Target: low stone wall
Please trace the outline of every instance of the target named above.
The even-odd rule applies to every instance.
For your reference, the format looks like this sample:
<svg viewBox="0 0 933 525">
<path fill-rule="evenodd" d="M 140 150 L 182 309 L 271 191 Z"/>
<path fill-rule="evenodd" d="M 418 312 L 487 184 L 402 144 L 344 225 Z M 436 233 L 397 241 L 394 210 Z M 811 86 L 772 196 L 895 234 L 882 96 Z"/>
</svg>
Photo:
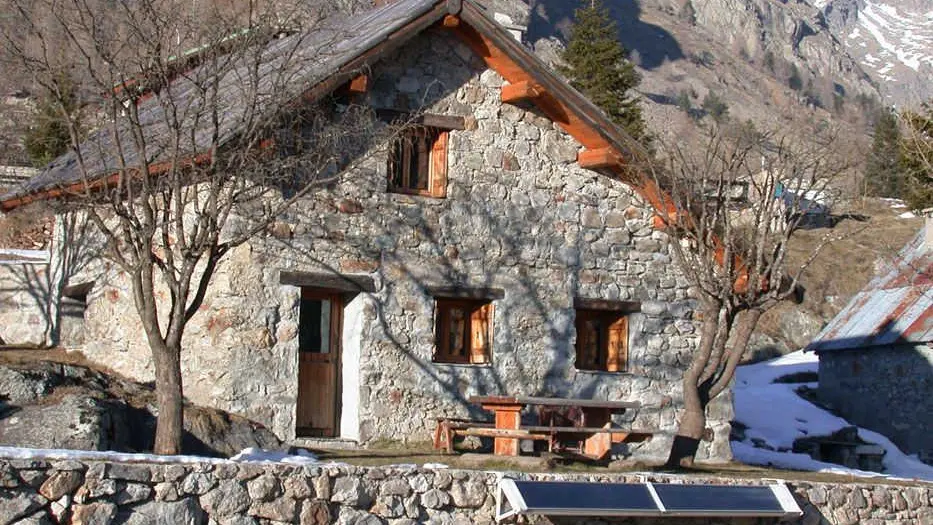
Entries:
<svg viewBox="0 0 933 525">
<path fill-rule="evenodd" d="M 209 524 L 226 525 L 295 523 L 390 524 L 434 523 L 445 524 L 493 523 L 497 482 L 502 473 L 402 466 L 372 468 L 348 466 L 299 467 L 282 464 L 250 464 L 225 461 L 169 464 L 0 458 L 0 525 L 53 523 L 92 524 Z M 933 525 L 933 492 L 930 485 L 905 486 L 800 482 L 787 482 L 806 515 L 793 522 L 811 525 L 830 523 L 841 525 L 895 523 Z M 627 474 L 509 474 L 516 477 L 547 480 L 635 482 L 646 481 L 727 484 L 764 483 L 759 481 L 631 473 Z M 726 519 L 706 520 L 630 518 L 624 523 L 777 523 L 773 520 Z M 577 523 L 577 519 L 532 519 L 540 523 Z"/>
</svg>

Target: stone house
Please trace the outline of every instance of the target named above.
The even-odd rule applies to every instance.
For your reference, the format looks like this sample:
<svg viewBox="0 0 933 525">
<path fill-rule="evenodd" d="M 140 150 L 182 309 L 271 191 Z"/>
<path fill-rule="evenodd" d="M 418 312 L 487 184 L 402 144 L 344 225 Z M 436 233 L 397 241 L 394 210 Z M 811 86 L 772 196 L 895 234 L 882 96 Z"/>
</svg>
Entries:
<svg viewBox="0 0 933 525">
<path fill-rule="evenodd" d="M 368 13 L 365 28 L 348 21 L 342 33 L 376 35 L 328 66 L 328 80 L 353 81 L 364 58 L 367 78 L 363 101 L 374 108 L 392 111 L 423 107 L 422 126 L 292 208 L 271 235 L 235 249 L 217 271 L 204 305 L 187 329 L 182 363 L 186 396 L 194 402 L 236 412 L 267 425 L 282 438 L 428 441 L 436 416 L 480 416 L 467 398 L 481 394 L 547 395 L 641 401 L 645 406 L 625 422 L 663 431 L 639 453 L 661 456 L 667 452 L 682 397 L 680 380 L 697 341 L 687 282 L 672 265 L 665 234 L 652 226 L 659 191 L 648 181 L 624 175 L 620 160 L 631 140 L 474 1 L 399 0 Z M 152 366 L 127 285 L 103 264 L 68 277 L 68 286 L 85 291 L 85 335 L 79 349 L 88 357 L 135 378 L 152 379 Z M 714 439 L 701 447 L 701 457 L 727 460 L 731 397 L 724 394 L 709 410 Z M 16 206 L 19 198 L 41 196 L 43 185 L 36 183 L 0 198 L 5 210 Z"/>
<path fill-rule="evenodd" d="M 876 277 L 847 304 L 806 349 L 819 355 L 819 398 L 851 422 L 884 434 L 907 453 L 918 455 L 921 460 L 933 464 L 933 438 L 928 430 L 933 427 L 933 405 L 929 402 L 933 394 L 933 293 L 933 224 L 929 218 L 926 227 L 899 253 L 891 267 Z"/>
</svg>

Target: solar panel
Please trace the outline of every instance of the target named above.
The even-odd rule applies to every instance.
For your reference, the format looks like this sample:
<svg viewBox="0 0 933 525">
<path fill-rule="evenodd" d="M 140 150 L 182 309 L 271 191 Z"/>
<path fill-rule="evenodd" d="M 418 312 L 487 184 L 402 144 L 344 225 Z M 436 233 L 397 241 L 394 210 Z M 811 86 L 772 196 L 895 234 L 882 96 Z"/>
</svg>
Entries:
<svg viewBox="0 0 933 525">
<path fill-rule="evenodd" d="M 783 516 L 786 512 L 770 486 L 728 486 L 694 485 L 654 484 L 654 489 L 667 513 L 683 515 L 738 515 L 749 513 L 758 516 L 767 515 Z"/>
<path fill-rule="evenodd" d="M 497 502 L 497 521 L 518 514 L 559 515 L 566 516 L 705 516 L 790 517 L 803 515 L 786 485 L 750 486 L 695 485 L 646 483 L 609 483 L 525 481 L 504 478 L 500 480 Z"/>
</svg>

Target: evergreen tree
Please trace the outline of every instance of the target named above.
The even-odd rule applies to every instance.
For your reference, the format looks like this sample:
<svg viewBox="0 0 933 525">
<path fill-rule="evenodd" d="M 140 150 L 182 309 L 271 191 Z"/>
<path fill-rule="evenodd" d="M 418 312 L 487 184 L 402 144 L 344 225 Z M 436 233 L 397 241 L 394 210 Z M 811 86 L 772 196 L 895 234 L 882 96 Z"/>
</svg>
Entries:
<svg viewBox="0 0 933 525">
<path fill-rule="evenodd" d="M 66 152 L 72 143 L 69 127 L 65 114 L 72 116 L 77 115 L 77 99 L 73 82 L 66 78 L 62 78 L 57 84 L 61 90 L 59 97 L 48 92 L 40 98 L 36 106 L 37 113 L 35 122 L 26 133 L 24 140 L 26 150 L 34 166 L 42 167 Z"/>
<path fill-rule="evenodd" d="M 633 64 L 626 59 L 626 50 L 618 40 L 616 27 L 608 11 L 599 0 L 586 0 L 586 5 L 575 10 L 575 20 L 563 58 L 567 65 L 559 70 L 568 77 L 570 83 L 603 110 L 635 139 L 645 143 L 650 141 L 638 99 L 633 91 L 641 79 Z"/>
<path fill-rule="evenodd" d="M 889 109 L 882 109 L 878 114 L 875 122 L 873 144 L 867 158 L 865 180 L 867 194 L 873 196 L 899 198 L 904 196 L 904 180 L 899 161 L 900 144 L 902 139 L 896 113 Z"/>
</svg>

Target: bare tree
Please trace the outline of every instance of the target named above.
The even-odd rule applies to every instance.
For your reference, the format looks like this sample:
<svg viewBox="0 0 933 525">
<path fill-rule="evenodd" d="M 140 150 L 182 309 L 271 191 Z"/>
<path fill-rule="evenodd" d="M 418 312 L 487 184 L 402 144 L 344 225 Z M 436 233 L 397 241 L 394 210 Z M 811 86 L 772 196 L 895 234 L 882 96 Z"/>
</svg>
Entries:
<svg viewBox="0 0 933 525">
<path fill-rule="evenodd" d="M 814 246 L 803 264 L 790 269 L 786 263 L 789 243 L 795 232 L 821 214 L 832 198 L 831 182 L 841 180 L 852 167 L 831 130 L 824 129 L 808 135 L 757 131 L 751 124 L 727 123 L 710 129 L 703 145 L 691 151 L 679 145 L 664 149 L 667 161 L 652 168 L 656 184 L 667 190 L 665 204 L 669 211 L 657 218 L 671 235 L 671 250 L 673 259 L 691 285 L 698 303 L 697 318 L 701 325 L 699 342 L 683 378 L 684 408 L 668 462 L 669 466 L 691 466 L 702 438 L 706 437 L 706 409 L 710 401 L 729 387 L 761 314 L 780 302 L 797 296 L 801 275 L 823 248 L 839 236 L 831 230 Z"/>
<path fill-rule="evenodd" d="M 155 453 L 168 454 L 181 452 L 183 390 L 180 362 L 184 330 L 202 304 L 217 266 L 231 249 L 263 233 L 291 205 L 373 150 L 378 137 L 387 138 L 387 127 L 376 124 L 367 110 L 353 105 L 321 101 L 321 93 L 309 91 L 344 35 L 324 26 L 312 3 L 274 1 L 200 4 L 173 0 L 134 1 L 124 0 L 98 5 L 92 0 L 5 0 L 3 45 L 55 104 L 71 138 L 70 151 L 49 165 L 21 199 L 52 198 L 90 220 L 104 241 L 103 256 L 114 262 L 130 282 L 133 298 L 154 361 L 158 406 Z M 79 105 L 71 100 L 66 84 L 76 87 Z"/>
<path fill-rule="evenodd" d="M 904 130 L 901 135 L 899 153 L 899 163 L 906 180 L 906 196 L 909 204 L 916 208 L 921 209 L 933 206 L 933 100 L 920 105 L 919 109 L 902 111 L 901 118 Z"/>
</svg>

